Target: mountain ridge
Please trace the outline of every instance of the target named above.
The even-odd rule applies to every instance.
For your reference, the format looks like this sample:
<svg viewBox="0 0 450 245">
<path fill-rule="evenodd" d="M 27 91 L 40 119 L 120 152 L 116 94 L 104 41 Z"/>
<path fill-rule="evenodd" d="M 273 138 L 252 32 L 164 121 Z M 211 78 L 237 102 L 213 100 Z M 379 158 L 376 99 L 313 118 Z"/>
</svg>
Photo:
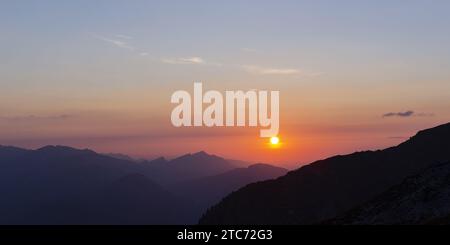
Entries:
<svg viewBox="0 0 450 245">
<path fill-rule="evenodd" d="M 14 147 L 0 146 L 0 195 L 3 199 L 0 203 L 0 224 L 40 224 L 44 225 L 63 224 L 194 224 L 206 206 L 199 206 L 193 196 L 180 195 L 180 189 L 168 190 L 167 185 L 185 181 L 189 182 L 209 176 L 220 175 L 235 168 L 233 164 L 222 158 L 202 151 L 196 153 L 183 155 L 174 161 L 170 161 L 162 158 L 144 162 L 131 161 L 110 156 L 87 149 L 80 149 L 57 145 L 49 145 L 34 150 L 30 150 Z M 232 191 L 242 186 L 230 185 L 227 190 Z M 232 175 L 223 183 L 234 181 Z M 202 185 L 201 188 L 210 188 L 210 185 Z M 162 179 L 155 179 L 151 176 L 158 176 Z M 257 178 L 265 178 L 262 174 Z M 206 202 L 207 206 L 213 203 Z"/>
<path fill-rule="evenodd" d="M 177 193 L 181 193 L 184 197 L 188 196 L 196 200 L 196 202 L 202 207 L 206 209 L 217 202 L 228 194 L 248 184 L 269 179 L 273 179 L 286 174 L 289 170 L 267 164 L 259 163 L 248 166 L 249 167 L 236 168 L 223 173 L 218 174 L 179 183 L 175 185 L 171 186 L 171 190 L 176 190 Z"/>
</svg>

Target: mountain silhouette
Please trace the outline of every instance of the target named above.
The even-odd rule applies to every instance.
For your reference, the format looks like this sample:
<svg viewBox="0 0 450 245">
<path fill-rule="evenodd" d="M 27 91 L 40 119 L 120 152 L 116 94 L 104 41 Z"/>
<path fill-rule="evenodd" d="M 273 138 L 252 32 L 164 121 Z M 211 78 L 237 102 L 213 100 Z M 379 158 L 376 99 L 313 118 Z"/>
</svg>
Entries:
<svg viewBox="0 0 450 245">
<path fill-rule="evenodd" d="M 178 183 L 170 187 L 171 191 L 178 193 L 182 196 L 191 200 L 193 200 L 201 207 L 205 209 L 218 202 L 228 194 L 246 185 L 254 182 L 276 178 L 287 173 L 286 169 L 266 164 L 255 164 L 245 168 L 236 168 L 220 174 Z M 200 216 L 201 212 L 197 215 Z"/>
<path fill-rule="evenodd" d="M 0 147 L 0 192 L 2 199 L 0 206 L 0 224 L 53 224 L 72 223 L 82 218 L 83 204 L 89 201 L 85 198 L 96 194 L 109 184 L 125 175 L 139 171 L 139 167 L 135 164 L 126 161 L 108 157 L 89 150 L 82 150 L 61 146 L 48 146 L 35 150 L 19 150 L 17 155 L 11 156 L 9 148 Z M 10 158 L 5 157 L 5 150 Z"/>
<path fill-rule="evenodd" d="M 360 152 L 344 156 L 337 156 L 312 163 L 275 180 L 271 180 L 248 185 L 224 198 L 221 202 L 208 210 L 200 219 L 199 224 L 314 224 L 330 219 L 374 198 L 391 187 L 399 183 L 408 176 L 434 164 L 450 161 L 450 123 L 430 129 L 421 131 L 409 140 L 397 146 L 383 150 Z"/>
<path fill-rule="evenodd" d="M 403 224 L 413 224 L 417 225 L 422 224 L 450 224 L 450 189 L 450 162 L 439 164 L 430 167 L 413 176 L 407 178 L 402 183 L 391 188 L 371 201 L 364 204 L 336 218 L 324 223 L 327 224 L 368 225 L 384 224 L 382 225 Z"/>
<path fill-rule="evenodd" d="M 235 165 L 228 160 L 202 152 L 187 154 L 172 160 L 161 158 L 150 161 L 132 161 L 119 157 L 100 154 L 88 149 L 82 150 L 64 146 L 46 146 L 36 150 L 29 150 L 7 146 L 0 146 L 0 194 L 2 198 L 0 204 L 0 224 L 40 224 L 45 225 L 64 224 L 68 225 L 75 224 L 194 224 L 206 207 L 214 203 L 199 202 L 196 195 L 169 188 L 180 183 L 198 183 L 208 176 L 216 176 L 222 185 L 231 184 L 224 189 L 217 188 L 221 185 L 201 186 L 202 192 L 211 193 L 208 189 L 222 191 L 221 198 L 228 193 L 239 188 L 253 180 L 266 179 L 271 176 L 271 168 L 267 166 L 262 167 L 263 170 L 256 171 L 257 167 L 248 168 L 248 175 L 231 174 Z M 250 180 L 235 180 L 247 176 Z M 277 174 L 278 168 L 273 168 Z M 211 197 L 205 196 L 206 201 Z M 236 168 L 236 172 L 243 171 Z"/>
<path fill-rule="evenodd" d="M 0 163 L 5 163 L 9 161 L 13 160 L 18 157 L 30 151 L 28 150 L 19 148 L 11 146 L 4 146 L 0 145 L 0 153 L 1 157 L 0 159 Z"/>
<path fill-rule="evenodd" d="M 13 156 L 10 154 L 4 155 L 5 150 L 10 148 L 0 147 L 0 162 L 1 166 L 0 179 L 5 184 L 0 187 L 4 192 L 20 193 L 24 193 L 31 188 L 36 195 L 40 198 L 49 197 L 63 190 L 68 194 L 73 194 L 78 190 L 92 190 L 102 185 L 120 177 L 126 174 L 139 171 L 139 166 L 130 162 L 108 157 L 94 152 L 90 150 L 80 150 L 68 147 L 60 146 L 48 146 L 35 150 L 20 150 Z M 62 197 L 60 193 L 53 198 Z"/>
<path fill-rule="evenodd" d="M 188 154 L 172 160 L 167 163 L 168 167 L 172 169 L 172 171 L 177 171 L 185 177 L 185 179 L 202 177 L 200 176 L 219 174 L 237 167 L 232 164 L 223 158 L 214 155 L 210 155 L 203 151 L 201 151 L 193 154 Z"/>
<path fill-rule="evenodd" d="M 90 224 L 99 224 L 138 225 L 153 225 L 158 224 L 162 225 L 173 224 L 182 224 L 191 223 L 194 218 L 199 215 L 191 210 L 198 209 L 190 201 L 179 198 L 152 181 L 142 174 L 130 174 L 121 178 L 107 186 L 94 197 L 90 198 L 89 205 L 85 208 L 95 211 L 90 213 L 88 220 Z"/>
<path fill-rule="evenodd" d="M 132 161 L 139 162 L 144 160 L 135 159 L 125 154 L 117 153 L 105 153 L 107 154 L 103 154 L 105 155 L 109 157 L 110 157 L 122 160 Z"/>
<path fill-rule="evenodd" d="M 236 168 L 236 166 L 233 162 L 217 156 L 208 154 L 203 151 L 191 154 L 187 154 L 171 160 L 167 160 L 164 158 L 160 158 L 150 161 L 143 162 L 143 165 L 148 176 L 153 180 L 162 185 L 172 185 L 176 183 L 195 179 L 218 174 L 223 173 L 232 169 Z"/>
</svg>

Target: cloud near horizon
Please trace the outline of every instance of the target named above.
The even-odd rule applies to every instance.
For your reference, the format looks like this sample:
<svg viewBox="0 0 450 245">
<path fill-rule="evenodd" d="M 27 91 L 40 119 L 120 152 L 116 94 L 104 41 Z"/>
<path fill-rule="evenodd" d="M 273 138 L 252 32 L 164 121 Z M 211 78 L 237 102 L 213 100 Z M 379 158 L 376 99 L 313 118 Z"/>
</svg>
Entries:
<svg viewBox="0 0 450 245">
<path fill-rule="evenodd" d="M 414 115 L 414 111 L 409 110 L 411 111 L 399 112 L 392 112 L 386 113 L 382 115 L 383 118 L 388 117 L 409 117 Z"/>
<path fill-rule="evenodd" d="M 399 112 L 392 112 L 386 113 L 382 115 L 383 118 L 390 117 L 413 117 L 411 116 L 423 117 L 434 116 L 434 114 L 430 113 L 417 113 L 411 110 L 407 110 L 409 111 Z"/>
</svg>

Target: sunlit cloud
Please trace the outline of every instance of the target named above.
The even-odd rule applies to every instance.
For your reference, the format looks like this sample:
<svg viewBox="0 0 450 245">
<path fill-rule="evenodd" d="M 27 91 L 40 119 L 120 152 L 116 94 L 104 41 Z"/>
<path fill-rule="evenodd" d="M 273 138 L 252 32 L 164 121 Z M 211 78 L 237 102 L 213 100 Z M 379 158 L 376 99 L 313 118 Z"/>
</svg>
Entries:
<svg viewBox="0 0 450 245">
<path fill-rule="evenodd" d="M 248 65 L 242 66 L 242 68 L 246 71 L 250 73 L 262 75 L 290 75 L 301 74 L 301 71 L 297 69 L 287 68 L 267 68 L 256 66 Z"/>
<path fill-rule="evenodd" d="M 168 64 L 205 64 L 205 61 L 200 57 L 189 57 L 185 58 L 166 58 L 162 59 L 162 62 Z"/>
</svg>

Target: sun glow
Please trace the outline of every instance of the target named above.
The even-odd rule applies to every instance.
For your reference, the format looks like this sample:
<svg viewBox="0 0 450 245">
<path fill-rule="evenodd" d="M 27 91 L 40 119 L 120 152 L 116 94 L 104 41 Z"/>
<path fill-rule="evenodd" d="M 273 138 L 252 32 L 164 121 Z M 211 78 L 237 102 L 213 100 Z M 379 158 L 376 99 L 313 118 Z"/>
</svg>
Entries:
<svg viewBox="0 0 450 245">
<path fill-rule="evenodd" d="M 279 143 L 279 138 L 275 136 L 270 138 L 270 143 L 273 145 L 278 145 Z"/>
</svg>

